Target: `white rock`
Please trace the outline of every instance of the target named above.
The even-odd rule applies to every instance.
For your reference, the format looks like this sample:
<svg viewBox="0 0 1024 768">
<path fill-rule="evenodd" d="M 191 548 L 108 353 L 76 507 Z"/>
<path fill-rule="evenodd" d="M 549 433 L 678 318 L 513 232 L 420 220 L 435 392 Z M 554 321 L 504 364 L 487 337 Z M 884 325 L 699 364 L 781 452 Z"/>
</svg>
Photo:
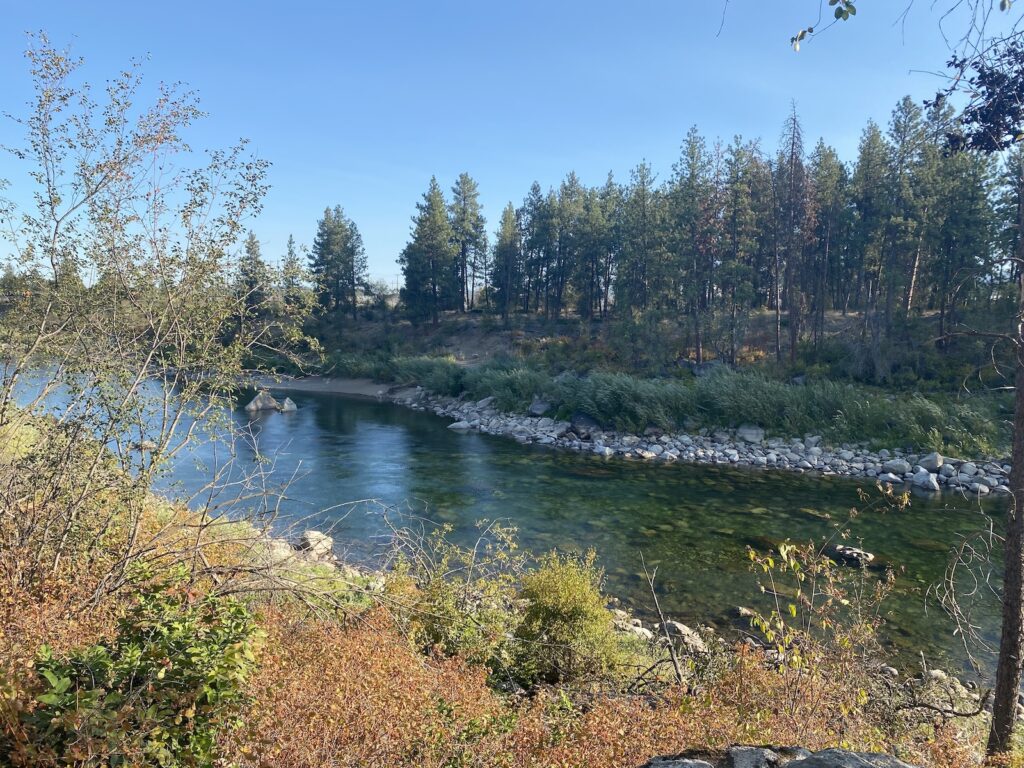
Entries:
<svg viewBox="0 0 1024 768">
<path fill-rule="evenodd" d="M 276 410 L 280 407 L 277 401 L 272 397 L 268 391 L 262 389 L 249 404 L 245 406 L 245 411 L 254 412 L 262 410 Z"/>
<path fill-rule="evenodd" d="M 464 420 L 460 420 L 448 425 L 448 429 L 455 431 L 467 431 L 471 429 L 471 426 L 469 422 Z"/>
</svg>

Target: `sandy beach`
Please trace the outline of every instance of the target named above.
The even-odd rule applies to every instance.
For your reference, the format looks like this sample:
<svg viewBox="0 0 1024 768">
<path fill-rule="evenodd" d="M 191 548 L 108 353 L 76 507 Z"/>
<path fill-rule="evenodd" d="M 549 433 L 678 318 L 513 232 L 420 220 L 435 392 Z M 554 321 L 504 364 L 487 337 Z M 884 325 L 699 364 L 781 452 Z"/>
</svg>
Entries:
<svg viewBox="0 0 1024 768">
<path fill-rule="evenodd" d="M 379 383 L 367 378 L 335 378 L 316 375 L 298 378 L 286 376 L 259 375 L 250 377 L 247 381 L 253 388 L 275 391 L 294 391 L 341 395 L 381 399 L 395 388 L 391 385 Z"/>
</svg>

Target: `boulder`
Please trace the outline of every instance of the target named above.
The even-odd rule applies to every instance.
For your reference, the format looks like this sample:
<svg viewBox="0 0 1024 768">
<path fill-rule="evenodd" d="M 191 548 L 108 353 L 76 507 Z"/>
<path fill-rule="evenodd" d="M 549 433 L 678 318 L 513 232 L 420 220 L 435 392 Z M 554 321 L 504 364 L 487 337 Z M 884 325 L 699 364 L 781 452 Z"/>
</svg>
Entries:
<svg viewBox="0 0 1024 768">
<path fill-rule="evenodd" d="M 249 412 L 255 412 L 263 410 L 276 410 L 280 408 L 279 404 L 267 390 L 261 390 L 251 402 L 245 406 L 245 410 Z"/>
<path fill-rule="evenodd" d="M 535 397 L 528 409 L 528 413 L 530 416 L 539 417 L 545 415 L 552 407 L 550 403 L 540 398 Z"/>
<path fill-rule="evenodd" d="M 333 538 L 319 531 L 313 530 L 306 530 L 301 535 L 297 543 L 296 548 L 301 551 L 306 553 L 315 560 L 329 560 L 333 558 L 333 549 L 334 543 Z"/>
<path fill-rule="evenodd" d="M 597 432 L 601 430 L 601 426 L 594 418 L 582 413 L 575 413 L 571 418 L 570 423 L 571 429 L 582 439 L 589 439 L 592 433 Z"/>
<path fill-rule="evenodd" d="M 461 420 L 448 425 L 448 429 L 455 431 L 467 431 L 471 429 L 471 426 L 469 422 L 464 420 Z"/>
<path fill-rule="evenodd" d="M 280 412 L 294 412 L 298 410 L 295 403 L 290 397 L 286 397 L 280 404 Z"/>
<path fill-rule="evenodd" d="M 740 440 L 751 443 L 760 443 L 764 440 L 765 434 L 763 429 L 754 425 L 745 424 L 739 427 L 736 431 L 736 437 Z"/>
<path fill-rule="evenodd" d="M 840 749 L 828 749 L 814 754 L 809 757 L 789 762 L 786 768 L 916 768 L 888 755 L 874 753 L 852 752 Z"/>
<path fill-rule="evenodd" d="M 833 549 L 833 553 L 839 562 L 851 565 L 861 566 L 865 566 L 869 564 L 875 559 L 875 555 L 862 549 L 843 544 L 836 544 Z"/>
<path fill-rule="evenodd" d="M 944 459 L 941 454 L 934 452 L 922 457 L 918 462 L 920 466 L 929 472 L 937 472 L 944 464 Z"/>
<path fill-rule="evenodd" d="M 933 491 L 939 491 L 940 487 L 938 481 L 937 476 L 922 467 L 922 469 L 914 475 L 911 481 L 913 485 L 924 490 Z"/>
<path fill-rule="evenodd" d="M 900 484 L 904 482 L 902 477 L 897 476 L 890 472 L 886 472 L 876 477 L 881 482 L 892 484 Z"/>
<path fill-rule="evenodd" d="M 707 646 L 699 634 L 694 630 L 686 625 L 676 621 L 669 620 L 665 622 L 665 626 L 670 636 L 678 640 L 680 645 L 688 652 L 692 654 L 703 654 L 708 652 Z"/>
<path fill-rule="evenodd" d="M 741 746 L 733 746 L 727 752 L 725 762 L 725 768 L 778 768 L 784 764 L 782 756 L 773 750 L 765 747 Z"/>
<path fill-rule="evenodd" d="M 883 471 L 899 475 L 903 475 L 911 471 L 911 465 L 907 461 L 901 458 L 895 458 L 885 462 L 882 466 Z"/>
</svg>

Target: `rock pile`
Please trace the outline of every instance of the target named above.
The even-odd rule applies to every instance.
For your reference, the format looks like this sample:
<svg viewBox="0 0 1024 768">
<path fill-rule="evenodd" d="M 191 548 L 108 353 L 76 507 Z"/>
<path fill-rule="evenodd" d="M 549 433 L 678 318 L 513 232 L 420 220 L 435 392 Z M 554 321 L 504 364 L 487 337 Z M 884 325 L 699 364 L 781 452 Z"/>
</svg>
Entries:
<svg viewBox="0 0 1024 768">
<path fill-rule="evenodd" d="M 979 496 L 1008 492 L 1009 464 L 1004 460 L 969 461 L 941 456 L 937 453 L 919 454 L 898 450 L 871 451 L 865 443 L 826 446 L 819 434 L 792 439 L 766 438 L 763 428 L 746 424 L 733 431 L 700 429 L 694 433 L 666 432 L 652 427 L 640 435 L 606 429 L 589 417 L 579 413 L 568 420 L 502 412 L 494 404 L 493 396 L 474 402 L 432 394 L 421 388 L 401 390 L 387 397 L 397 404 L 452 419 L 449 429 L 462 432 L 472 431 L 509 437 L 521 443 L 543 445 L 601 456 L 660 462 L 684 462 L 772 468 L 852 477 L 871 478 L 894 485 L 907 485 L 920 491 L 935 492 L 945 488 Z M 545 412 L 551 406 L 535 400 L 530 410 Z"/>
</svg>

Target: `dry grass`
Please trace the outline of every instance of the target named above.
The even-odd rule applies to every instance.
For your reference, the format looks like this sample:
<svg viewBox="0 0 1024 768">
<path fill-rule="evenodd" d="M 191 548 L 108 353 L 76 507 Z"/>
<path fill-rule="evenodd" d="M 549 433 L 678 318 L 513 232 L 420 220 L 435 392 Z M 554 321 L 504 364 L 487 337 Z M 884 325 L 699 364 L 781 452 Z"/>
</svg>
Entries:
<svg viewBox="0 0 1024 768">
<path fill-rule="evenodd" d="M 768 668 L 759 654 L 740 652 L 733 666 L 713 684 L 696 692 L 674 687 L 655 697 L 625 696 L 568 697 L 557 689 L 544 689 L 529 699 L 503 697 L 487 687 L 483 668 L 453 659 L 430 658 L 416 653 L 383 614 L 375 613 L 349 628 L 321 621 L 299 621 L 286 612 L 274 611 L 263 618 L 270 637 L 250 690 L 255 702 L 245 729 L 234 734 L 227 744 L 229 757 L 244 766 L 527 766 L 586 766 L 594 768 L 640 765 L 653 755 L 695 750 L 714 754 L 735 743 L 802 744 L 814 749 L 839 745 L 896 752 L 925 766 L 963 768 L 973 765 L 976 743 L 954 725 L 884 730 L 878 707 L 867 706 L 849 681 L 826 670 L 794 680 L 794 670 Z"/>
</svg>

